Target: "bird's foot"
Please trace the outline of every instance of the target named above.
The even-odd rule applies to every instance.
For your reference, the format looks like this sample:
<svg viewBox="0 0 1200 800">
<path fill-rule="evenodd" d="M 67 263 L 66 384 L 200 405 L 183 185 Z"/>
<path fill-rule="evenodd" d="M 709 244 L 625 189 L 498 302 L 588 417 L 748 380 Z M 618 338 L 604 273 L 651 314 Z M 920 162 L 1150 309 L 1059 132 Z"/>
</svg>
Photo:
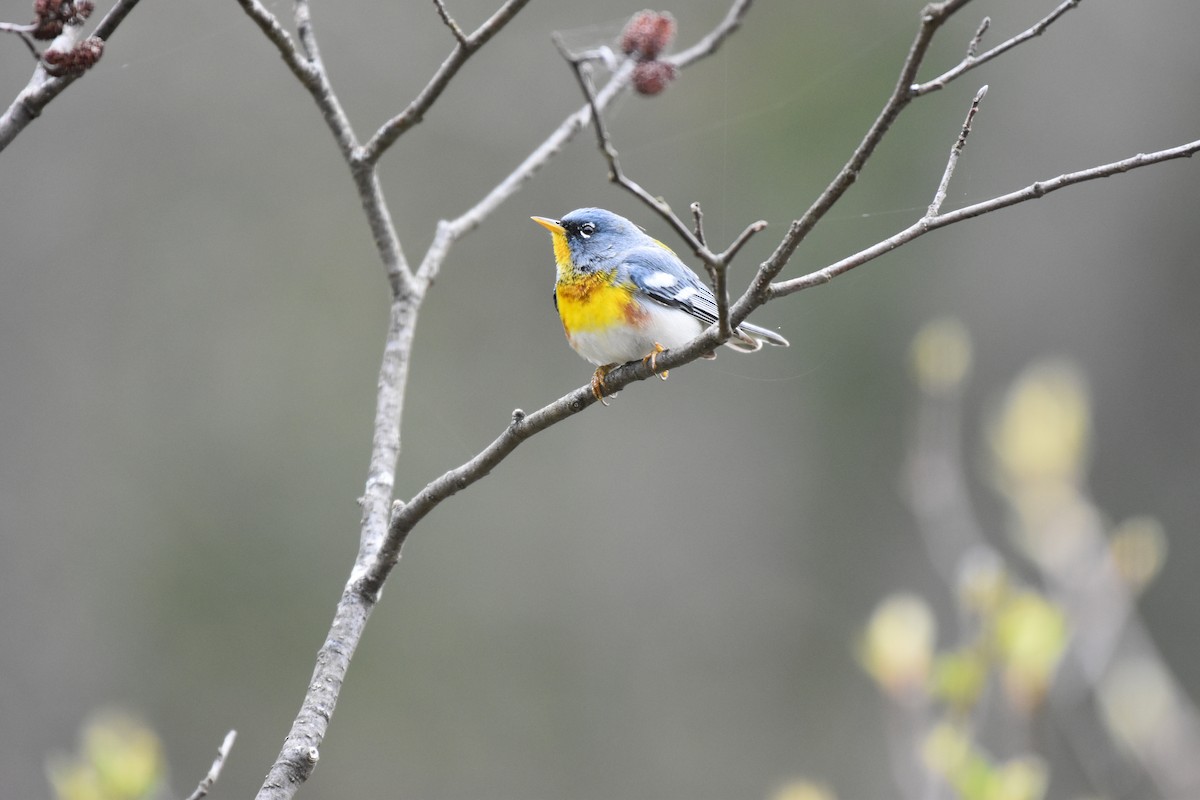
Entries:
<svg viewBox="0 0 1200 800">
<path fill-rule="evenodd" d="M 669 371 L 665 370 L 659 373 L 656 368 L 656 363 L 657 355 L 667 350 L 660 343 L 655 342 L 653 351 L 642 359 L 643 363 L 647 364 L 652 371 L 663 381 L 667 380 Z"/>
<path fill-rule="evenodd" d="M 596 399 L 604 405 L 608 407 L 609 403 L 605 396 L 606 392 L 606 388 L 604 384 L 604 379 L 608 372 L 612 370 L 615 365 L 610 364 L 597 367 L 591 379 L 591 389 Z"/>
</svg>

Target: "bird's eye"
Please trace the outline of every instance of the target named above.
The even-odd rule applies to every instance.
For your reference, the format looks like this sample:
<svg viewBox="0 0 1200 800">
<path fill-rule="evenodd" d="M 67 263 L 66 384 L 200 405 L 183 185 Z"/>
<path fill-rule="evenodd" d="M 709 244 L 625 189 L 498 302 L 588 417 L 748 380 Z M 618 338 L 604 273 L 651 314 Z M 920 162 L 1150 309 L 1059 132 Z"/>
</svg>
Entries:
<svg viewBox="0 0 1200 800">
<path fill-rule="evenodd" d="M 596 231 L 596 226 L 590 222 L 584 222 L 579 228 L 579 233 L 582 238 L 589 238 Z"/>
</svg>

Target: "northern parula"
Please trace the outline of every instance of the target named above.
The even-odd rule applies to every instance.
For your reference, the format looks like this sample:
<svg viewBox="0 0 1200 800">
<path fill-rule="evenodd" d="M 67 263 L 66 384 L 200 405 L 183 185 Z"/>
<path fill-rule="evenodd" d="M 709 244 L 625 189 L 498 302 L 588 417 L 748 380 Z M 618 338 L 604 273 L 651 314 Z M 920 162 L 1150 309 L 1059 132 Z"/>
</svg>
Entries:
<svg viewBox="0 0 1200 800">
<path fill-rule="evenodd" d="M 714 293 L 672 250 L 623 217 L 599 208 L 580 208 L 557 220 L 534 215 L 533 220 L 550 231 L 556 263 L 555 302 L 570 347 L 597 367 L 590 384 L 596 397 L 603 400 L 605 375 L 617 365 L 643 359 L 653 371 L 657 354 L 686 344 L 719 319 Z M 785 347 L 790 343 L 777 333 L 743 321 L 724 344 L 739 352 L 755 352 L 766 343 Z M 716 358 L 712 352 L 703 357 Z"/>
</svg>

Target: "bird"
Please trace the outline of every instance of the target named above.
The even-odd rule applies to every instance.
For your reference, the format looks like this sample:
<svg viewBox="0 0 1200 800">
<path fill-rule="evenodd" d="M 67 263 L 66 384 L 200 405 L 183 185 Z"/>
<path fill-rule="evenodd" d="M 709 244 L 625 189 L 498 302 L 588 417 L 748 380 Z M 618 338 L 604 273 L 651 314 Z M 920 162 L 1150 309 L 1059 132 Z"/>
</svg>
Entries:
<svg viewBox="0 0 1200 800">
<path fill-rule="evenodd" d="M 682 347 L 719 319 L 715 293 L 667 246 L 624 217 L 600 208 L 579 208 L 558 219 L 536 216 L 530 219 L 550 231 L 556 265 L 554 300 L 569 345 L 582 357 L 597 366 L 590 383 L 594 396 L 604 403 L 606 374 L 620 364 L 641 360 L 665 381 L 668 372 L 655 370 L 657 355 L 667 350 Z M 756 352 L 766 344 L 788 347 L 788 339 L 773 331 L 743 321 L 724 344 L 739 352 Z M 710 351 L 704 358 L 716 358 Z"/>
</svg>

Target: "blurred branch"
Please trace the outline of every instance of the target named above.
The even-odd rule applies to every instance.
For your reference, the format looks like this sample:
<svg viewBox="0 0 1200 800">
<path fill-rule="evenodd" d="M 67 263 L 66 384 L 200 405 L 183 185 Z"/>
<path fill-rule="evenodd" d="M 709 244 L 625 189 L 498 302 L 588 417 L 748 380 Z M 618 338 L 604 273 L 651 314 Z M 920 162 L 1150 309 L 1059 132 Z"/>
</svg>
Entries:
<svg viewBox="0 0 1200 800">
<path fill-rule="evenodd" d="M 237 736 L 236 730 L 230 730 L 219 747 L 217 757 L 213 762 L 208 773 L 201 781 L 193 793 L 186 800 L 201 800 L 208 795 L 220 775 Z"/>
<path fill-rule="evenodd" d="M 13 141 L 17 135 L 39 116 L 48 103 L 84 74 L 71 72 L 56 76 L 49 74 L 40 59 L 28 83 L 0 117 L 0 152 Z M 107 41 L 139 0 L 118 0 L 98 24 L 91 36 L 102 42 Z M 49 48 L 64 51 L 74 46 L 82 29 L 76 25 L 67 25 Z"/>
<path fill-rule="evenodd" d="M 1013 540 L 1069 624 L 1065 654 L 1045 695 L 1019 715 L 991 714 L 1017 726 L 1039 707 L 1048 703 L 1057 732 L 1094 790 L 1120 796 L 1152 795 L 1162 797 L 1193 797 L 1200 783 L 1200 715 L 1164 662 L 1138 615 L 1129 576 L 1118 569 L 1114 536 L 1105 530 L 1104 515 L 1092 504 L 1082 483 L 1082 455 L 1088 448 L 1087 438 L 1071 432 L 1087 429 L 1088 405 L 1080 380 L 1062 378 L 1070 372 L 1042 367 L 1016 382 L 1003 409 L 990 428 L 995 483 L 1011 509 Z M 906 468 L 909 501 L 927 552 L 947 588 L 980 609 L 1013 572 L 988 544 L 970 503 L 961 443 L 962 396 L 970 361 L 969 338 L 960 324 L 943 321 L 925 326 L 913 346 L 915 374 L 922 391 L 917 431 Z M 979 702 L 995 702 L 1001 693 L 980 693 Z M 1055 398 L 1055 412 L 1042 403 L 1048 395 Z M 1123 731 L 1120 711 L 1133 720 Z M 1027 443 L 1038 441 L 1035 457 Z M 998 737 L 1012 741 L 1011 732 Z"/>
</svg>

